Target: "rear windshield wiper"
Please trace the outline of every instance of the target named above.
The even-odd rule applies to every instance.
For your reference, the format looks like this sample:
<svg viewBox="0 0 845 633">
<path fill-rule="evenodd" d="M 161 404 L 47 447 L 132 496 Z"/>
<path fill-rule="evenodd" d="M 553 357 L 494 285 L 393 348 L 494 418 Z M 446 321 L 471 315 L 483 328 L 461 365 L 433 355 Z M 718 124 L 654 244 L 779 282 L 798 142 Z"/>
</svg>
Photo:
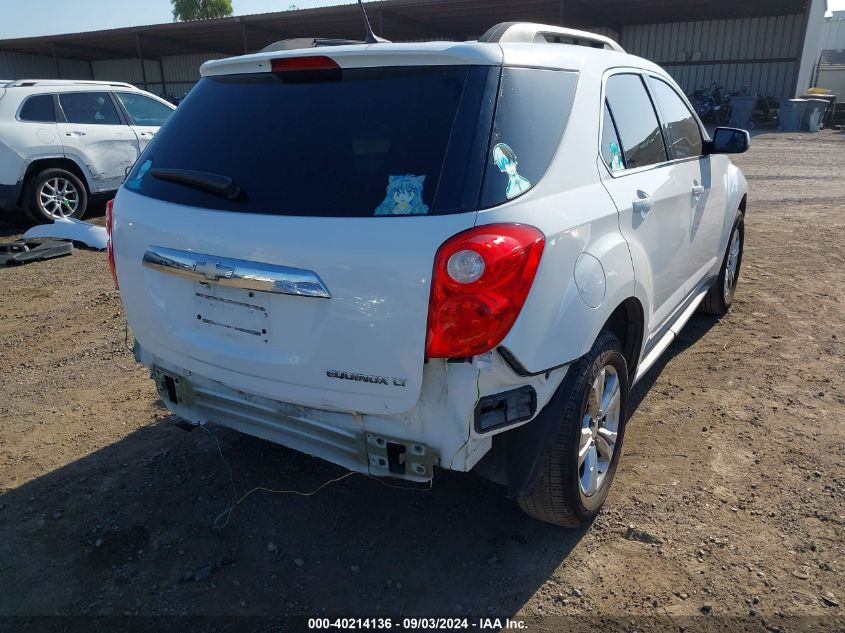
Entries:
<svg viewBox="0 0 845 633">
<path fill-rule="evenodd" d="M 161 180 L 180 183 L 210 192 L 234 200 L 240 195 L 241 189 L 230 177 L 202 171 L 166 168 L 153 168 L 148 172 L 154 177 Z"/>
</svg>

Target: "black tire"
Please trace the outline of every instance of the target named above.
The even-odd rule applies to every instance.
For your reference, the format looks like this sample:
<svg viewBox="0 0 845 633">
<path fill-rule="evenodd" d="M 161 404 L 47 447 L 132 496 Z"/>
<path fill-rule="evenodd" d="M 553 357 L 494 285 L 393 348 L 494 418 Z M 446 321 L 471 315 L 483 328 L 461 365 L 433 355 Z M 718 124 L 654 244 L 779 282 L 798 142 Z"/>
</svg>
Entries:
<svg viewBox="0 0 845 633">
<path fill-rule="evenodd" d="M 729 311 L 733 302 L 739 278 L 741 267 L 744 244 L 744 217 L 743 213 L 738 213 L 731 230 L 730 236 L 718 277 L 711 287 L 700 305 L 699 311 L 705 314 L 723 316 Z M 730 289 L 726 289 L 725 282 L 731 257 L 731 250 L 736 236 L 738 236 L 739 244 L 739 251 L 736 257 L 735 273 L 733 274 Z"/>
<path fill-rule="evenodd" d="M 51 207 L 59 208 L 63 217 L 81 219 L 84 215 L 88 205 L 89 196 L 85 185 L 75 174 L 60 168 L 48 168 L 36 174 L 25 184 L 24 210 L 30 219 L 37 224 L 51 223 L 57 218 L 50 211 Z M 63 202 L 44 202 L 44 196 L 49 193 L 53 183 L 60 183 L 59 189 L 56 193 L 56 198 L 63 197 Z M 63 185 L 67 187 L 65 196 L 61 194 Z"/>
<path fill-rule="evenodd" d="M 518 501 L 523 511 L 535 519 L 560 526 L 574 528 L 587 524 L 599 511 L 607 495 L 613 480 L 621 451 L 627 417 L 629 383 L 627 365 L 620 342 L 613 334 L 603 331 L 585 356 L 571 366 L 563 383 L 547 406 L 560 420 L 559 430 L 546 455 L 540 477 Z M 582 470 L 579 466 L 579 449 L 581 445 L 582 423 L 586 418 L 591 390 L 598 374 L 606 365 L 614 368 L 619 385 L 619 415 L 616 442 L 602 481 L 594 493 L 587 497 L 581 487 Z"/>
</svg>

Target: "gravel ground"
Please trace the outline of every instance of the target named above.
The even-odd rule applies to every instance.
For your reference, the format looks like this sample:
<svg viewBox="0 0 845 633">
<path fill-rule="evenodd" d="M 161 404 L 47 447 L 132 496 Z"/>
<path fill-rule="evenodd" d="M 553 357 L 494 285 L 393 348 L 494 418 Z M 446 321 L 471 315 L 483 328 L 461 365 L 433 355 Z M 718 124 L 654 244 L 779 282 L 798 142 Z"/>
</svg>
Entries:
<svg viewBox="0 0 845 633">
<path fill-rule="evenodd" d="M 396 489 L 355 474 L 309 497 L 257 492 L 240 504 L 223 530 L 211 525 L 234 496 L 225 457 L 239 494 L 256 486 L 309 492 L 343 470 L 291 450 L 219 428 L 186 432 L 175 426 L 143 370 L 126 350 L 123 314 L 103 253 L 80 250 L 70 257 L 0 271 L 0 579 L 0 616 L 247 615 L 456 615 L 518 617 L 536 631 L 590 625 L 605 628 L 715 628 L 845 630 L 845 460 L 845 262 L 845 134 L 827 131 L 816 135 L 758 134 L 749 153 L 737 158 L 750 184 L 743 271 L 734 310 L 722 321 L 696 316 L 637 390 L 619 472 L 604 511 L 587 531 L 567 531 L 530 520 L 495 486 L 471 474 L 438 473 L 431 491 Z M 0 240 L 14 239 L 23 228 L 13 222 L 0 225 Z"/>
</svg>

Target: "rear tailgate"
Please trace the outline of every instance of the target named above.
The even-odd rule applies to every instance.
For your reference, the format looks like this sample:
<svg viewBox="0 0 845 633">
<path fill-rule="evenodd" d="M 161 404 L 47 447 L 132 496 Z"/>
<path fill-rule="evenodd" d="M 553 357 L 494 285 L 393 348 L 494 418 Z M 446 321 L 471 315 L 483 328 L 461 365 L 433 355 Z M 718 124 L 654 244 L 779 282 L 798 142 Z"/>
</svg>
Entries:
<svg viewBox="0 0 845 633">
<path fill-rule="evenodd" d="M 444 240 L 474 224 L 500 72 L 498 66 L 468 65 L 346 68 L 288 73 L 251 73 L 206 77 L 195 87 L 150 144 L 116 198 L 114 209 L 114 247 L 117 273 L 128 319 L 140 345 L 157 357 L 244 391 L 307 406 L 368 413 L 398 413 L 412 408 L 419 396 L 422 380 L 430 281 L 435 253 Z M 329 296 L 303 296 L 302 289 L 319 289 L 322 282 Z"/>
<path fill-rule="evenodd" d="M 397 218 L 385 222 L 364 218 L 308 218 L 208 212 L 204 209 L 182 208 L 175 214 L 170 204 L 121 189 L 115 203 L 114 249 L 120 288 L 129 321 L 138 342 L 150 353 L 190 370 L 248 392 L 302 405 L 368 413 L 399 413 L 414 406 L 421 388 L 430 279 L 434 252 L 446 238 L 473 225 L 474 214 Z M 152 246 L 202 254 L 198 259 L 212 266 L 227 258 L 314 271 L 324 283 L 332 298 L 290 295 L 224 286 L 206 279 L 202 281 L 141 265 L 144 255 Z"/>
</svg>

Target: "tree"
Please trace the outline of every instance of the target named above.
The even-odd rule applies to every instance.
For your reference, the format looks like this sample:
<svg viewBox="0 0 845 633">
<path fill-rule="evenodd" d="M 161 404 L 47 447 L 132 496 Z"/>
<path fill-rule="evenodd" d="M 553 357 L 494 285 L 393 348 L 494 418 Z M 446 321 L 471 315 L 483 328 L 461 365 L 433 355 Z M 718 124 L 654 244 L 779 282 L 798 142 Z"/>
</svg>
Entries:
<svg viewBox="0 0 845 633">
<path fill-rule="evenodd" d="M 171 0 L 174 20 L 188 21 L 192 20 L 225 17 L 232 15 L 233 11 L 231 0 Z"/>
</svg>

